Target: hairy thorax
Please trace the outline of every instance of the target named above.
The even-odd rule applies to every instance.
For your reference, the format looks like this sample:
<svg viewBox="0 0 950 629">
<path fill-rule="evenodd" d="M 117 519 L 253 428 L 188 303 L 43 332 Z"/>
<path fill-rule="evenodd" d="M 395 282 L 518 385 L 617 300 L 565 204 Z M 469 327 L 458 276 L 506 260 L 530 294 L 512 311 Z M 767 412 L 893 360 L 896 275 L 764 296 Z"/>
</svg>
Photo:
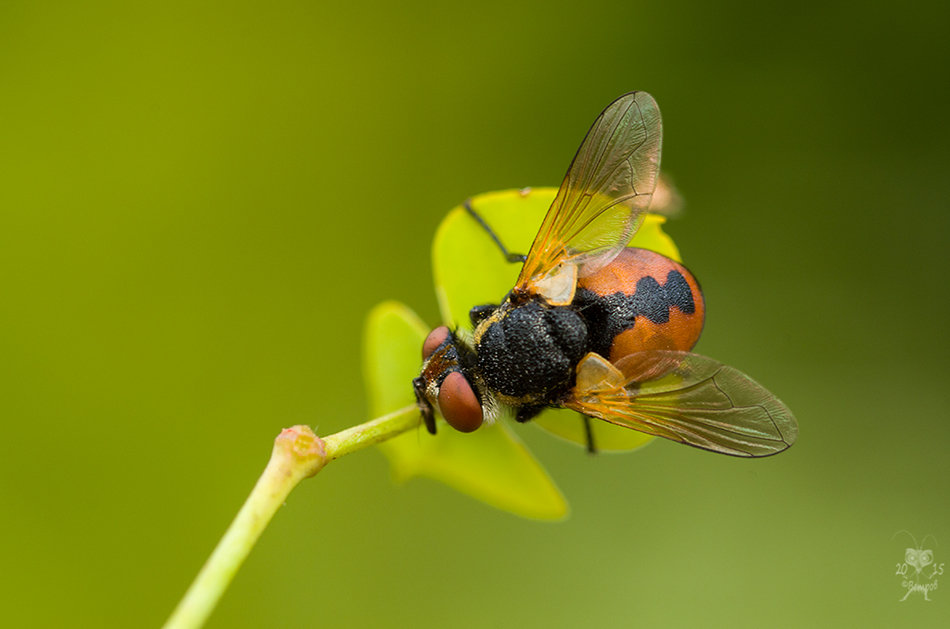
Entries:
<svg viewBox="0 0 950 629">
<path fill-rule="evenodd" d="M 478 372 L 489 389 L 495 391 L 500 401 L 510 405 L 540 405 L 555 404 L 573 385 L 575 366 L 588 350 L 588 330 L 584 321 L 572 307 L 550 307 L 537 300 L 515 305 L 508 300 L 476 327 L 475 340 Z"/>
</svg>

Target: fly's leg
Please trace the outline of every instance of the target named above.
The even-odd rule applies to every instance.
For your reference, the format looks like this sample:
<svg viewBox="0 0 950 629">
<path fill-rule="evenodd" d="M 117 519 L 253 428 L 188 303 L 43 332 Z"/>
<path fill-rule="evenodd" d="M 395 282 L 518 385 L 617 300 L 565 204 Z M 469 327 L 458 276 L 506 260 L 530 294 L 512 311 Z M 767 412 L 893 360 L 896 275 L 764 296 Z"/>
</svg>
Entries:
<svg viewBox="0 0 950 629">
<path fill-rule="evenodd" d="M 424 378 L 420 376 L 413 380 L 413 385 L 417 401 L 422 417 L 424 423 L 428 432 L 433 435 L 436 435 L 436 425 L 433 407 L 429 402 L 425 395 L 426 384 Z"/>
<path fill-rule="evenodd" d="M 522 423 L 526 422 L 533 418 L 547 407 L 544 405 L 528 405 L 518 408 L 515 418 L 517 422 Z M 581 414 L 585 433 L 587 453 L 592 454 L 598 454 L 592 429 L 591 418 Z"/>
<path fill-rule="evenodd" d="M 597 454 L 597 450 L 592 429 L 591 418 L 585 415 L 581 415 L 584 425 L 587 447 L 588 454 Z"/>
<path fill-rule="evenodd" d="M 497 304 L 488 304 L 475 306 L 470 310 L 469 315 L 473 328 L 477 328 L 480 323 L 492 315 L 499 307 Z"/>
<path fill-rule="evenodd" d="M 546 408 L 545 405 L 526 405 L 520 407 L 517 409 L 515 418 L 517 422 L 522 423 L 526 422 L 533 418 Z"/>
<path fill-rule="evenodd" d="M 507 262 L 514 263 L 524 263 L 526 259 L 525 255 L 513 253 L 509 252 L 499 238 L 483 218 L 471 205 L 471 199 L 467 199 L 462 205 L 466 210 L 478 223 L 487 233 L 496 244 Z"/>
</svg>

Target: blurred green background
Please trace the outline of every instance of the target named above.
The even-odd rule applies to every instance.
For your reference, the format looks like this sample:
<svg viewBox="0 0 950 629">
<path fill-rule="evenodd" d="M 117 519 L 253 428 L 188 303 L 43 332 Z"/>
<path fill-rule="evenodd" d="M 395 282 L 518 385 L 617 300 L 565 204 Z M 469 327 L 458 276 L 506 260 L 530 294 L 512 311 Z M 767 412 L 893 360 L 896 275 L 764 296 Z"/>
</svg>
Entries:
<svg viewBox="0 0 950 629">
<path fill-rule="evenodd" d="M 911 539 L 932 533 L 935 563 L 950 562 L 950 388 L 948 384 L 948 96 L 945 4 L 622 2 L 565 3 L 26 3 L 0 3 L 0 245 L 0 598 L 3 626 L 157 626 L 168 616 L 257 478 L 280 427 L 308 422 L 324 435 L 367 419 L 359 353 L 364 315 L 381 299 L 399 298 L 436 324 L 429 260 L 431 238 L 442 214 L 470 194 L 525 185 L 557 185 L 590 122 L 619 93 L 641 88 L 655 95 L 665 116 L 664 166 L 688 201 L 685 215 L 668 227 L 705 290 L 709 315 L 699 350 L 745 371 L 777 393 L 799 417 L 802 435 L 793 450 L 771 460 L 743 461 L 660 442 L 631 455 L 590 457 L 529 425 L 518 430 L 572 503 L 572 517 L 556 525 L 517 519 L 425 479 L 394 487 L 382 456 L 370 450 L 345 458 L 296 490 L 261 540 L 210 622 L 211 627 L 471 627 L 684 625 L 779 626 L 935 626 L 949 617 L 948 586 L 905 600 L 895 569 Z"/>
</svg>

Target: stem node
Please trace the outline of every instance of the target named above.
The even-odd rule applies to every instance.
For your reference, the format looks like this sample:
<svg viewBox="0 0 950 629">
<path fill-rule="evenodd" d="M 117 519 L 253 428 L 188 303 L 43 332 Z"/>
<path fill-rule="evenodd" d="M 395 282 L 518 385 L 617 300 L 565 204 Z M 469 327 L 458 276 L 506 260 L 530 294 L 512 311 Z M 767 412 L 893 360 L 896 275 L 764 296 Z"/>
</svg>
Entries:
<svg viewBox="0 0 950 629">
<path fill-rule="evenodd" d="M 165 629 L 197 628 L 203 625 L 272 517 L 284 502 L 291 491 L 303 479 L 314 476 L 329 462 L 344 455 L 394 437 L 418 425 L 421 417 L 415 404 L 387 415 L 321 439 L 308 426 L 299 425 L 284 429 L 275 439 L 270 461 L 244 504 L 166 624 Z"/>
</svg>

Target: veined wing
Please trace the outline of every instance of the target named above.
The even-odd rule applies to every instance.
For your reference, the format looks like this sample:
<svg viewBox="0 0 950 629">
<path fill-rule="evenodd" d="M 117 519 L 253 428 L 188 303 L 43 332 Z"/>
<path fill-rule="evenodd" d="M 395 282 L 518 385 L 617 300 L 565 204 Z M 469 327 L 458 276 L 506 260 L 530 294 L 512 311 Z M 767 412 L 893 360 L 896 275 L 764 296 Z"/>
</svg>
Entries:
<svg viewBox="0 0 950 629">
<path fill-rule="evenodd" d="M 613 365 L 597 354 L 588 354 L 578 366 L 577 384 L 566 406 L 582 413 L 611 423 L 714 452 L 743 457 L 764 457 L 783 451 L 794 443 L 798 434 L 797 422 L 791 412 L 778 398 L 747 376 L 710 358 L 686 352 L 666 351 L 652 351 L 633 354 Z"/>
<path fill-rule="evenodd" d="M 554 306 L 570 303 L 577 278 L 592 274 L 610 262 L 629 241 L 640 225 L 651 200 L 659 172 L 662 132 L 660 112 L 654 99 L 645 92 L 631 92 L 615 100 L 598 116 L 581 145 L 529 251 L 514 291 L 521 294 L 539 294 Z"/>
</svg>

